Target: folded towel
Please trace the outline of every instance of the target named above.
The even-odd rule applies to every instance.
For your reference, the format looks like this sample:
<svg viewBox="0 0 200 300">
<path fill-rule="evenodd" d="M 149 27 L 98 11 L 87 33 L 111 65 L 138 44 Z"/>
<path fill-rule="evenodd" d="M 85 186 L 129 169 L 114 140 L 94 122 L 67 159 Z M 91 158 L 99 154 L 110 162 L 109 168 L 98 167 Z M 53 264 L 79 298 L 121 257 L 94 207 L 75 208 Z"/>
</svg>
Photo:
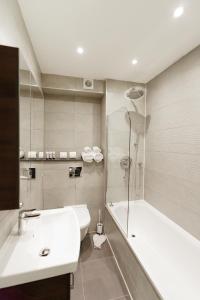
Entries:
<svg viewBox="0 0 200 300">
<path fill-rule="evenodd" d="M 35 151 L 28 151 L 28 158 L 32 158 L 36 159 L 37 157 L 37 152 Z"/>
<path fill-rule="evenodd" d="M 84 151 L 82 152 L 88 153 L 92 152 L 92 151 L 91 147 L 87 146 L 85 148 L 84 146 Z"/>
<path fill-rule="evenodd" d="M 99 152 L 97 153 L 94 152 L 93 155 L 94 160 L 98 163 L 102 161 L 103 159 L 103 154 Z"/>
<path fill-rule="evenodd" d="M 60 158 L 63 159 L 67 159 L 67 152 L 60 152 Z"/>
<path fill-rule="evenodd" d="M 101 151 L 101 149 L 97 146 L 93 146 L 92 150 L 93 150 L 94 153 L 100 153 Z"/>
<path fill-rule="evenodd" d="M 77 157 L 77 153 L 75 152 L 69 152 L 69 158 L 71 158 L 75 159 Z"/>
<path fill-rule="evenodd" d="M 101 249 L 102 244 L 106 241 L 107 238 L 106 237 L 104 234 L 100 235 L 98 234 L 94 234 L 93 237 L 94 248 Z"/>
<path fill-rule="evenodd" d="M 93 153 L 92 152 L 86 153 L 87 152 L 82 152 L 81 154 L 83 161 L 90 163 L 93 162 Z"/>
</svg>

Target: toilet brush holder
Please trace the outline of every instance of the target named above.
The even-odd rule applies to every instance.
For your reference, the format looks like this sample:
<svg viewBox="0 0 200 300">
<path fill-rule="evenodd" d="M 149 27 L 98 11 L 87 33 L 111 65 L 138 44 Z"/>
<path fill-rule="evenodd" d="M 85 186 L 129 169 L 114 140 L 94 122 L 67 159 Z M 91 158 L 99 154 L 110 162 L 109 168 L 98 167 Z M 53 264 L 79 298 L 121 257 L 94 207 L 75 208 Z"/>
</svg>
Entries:
<svg viewBox="0 0 200 300">
<path fill-rule="evenodd" d="M 96 230 L 97 234 L 101 235 L 102 233 L 103 235 L 103 224 L 101 220 L 101 210 L 99 209 L 98 215 L 99 219 L 98 217 L 97 229 Z"/>
<path fill-rule="evenodd" d="M 97 223 L 97 230 L 96 228 L 97 234 L 101 235 L 102 233 L 103 235 L 103 224 L 101 223 Z"/>
</svg>

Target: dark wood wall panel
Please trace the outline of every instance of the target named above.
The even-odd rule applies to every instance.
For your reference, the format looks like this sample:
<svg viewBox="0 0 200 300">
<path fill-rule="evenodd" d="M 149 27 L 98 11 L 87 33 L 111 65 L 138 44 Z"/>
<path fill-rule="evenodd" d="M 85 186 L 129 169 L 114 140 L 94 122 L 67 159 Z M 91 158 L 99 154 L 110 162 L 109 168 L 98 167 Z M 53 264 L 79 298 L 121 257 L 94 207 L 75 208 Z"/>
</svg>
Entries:
<svg viewBox="0 0 200 300">
<path fill-rule="evenodd" d="M 0 46 L 0 210 L 14 209 L 19 207 L 19 53 L 18 48 L 4 46 Z"/>
</svg>

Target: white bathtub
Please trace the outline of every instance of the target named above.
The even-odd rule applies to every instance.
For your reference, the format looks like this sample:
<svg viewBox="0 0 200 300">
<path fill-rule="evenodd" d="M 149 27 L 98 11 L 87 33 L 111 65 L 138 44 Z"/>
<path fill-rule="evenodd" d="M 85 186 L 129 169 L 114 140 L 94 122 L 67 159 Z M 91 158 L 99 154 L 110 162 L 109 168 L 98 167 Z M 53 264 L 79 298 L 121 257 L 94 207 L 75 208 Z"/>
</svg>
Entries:
<svg viewBox="0 0 200 300">
<path fill-rule="evenodd" d="M 195 238 L 153 207 L 143 200 L 131 201 L 129 207 L 129 218 L 128 227 L 129 229 L 128 236 L 126 235 L 127 221 L 127 202 L 114 203 L 113 207 L 106 205 L 113 218 L 122 232 L 148 276 L 160 295 L 165 300 L 200 300 L 200 241 Z M 130 236 L 135 234 L 135 237 Z"/>
</svg>

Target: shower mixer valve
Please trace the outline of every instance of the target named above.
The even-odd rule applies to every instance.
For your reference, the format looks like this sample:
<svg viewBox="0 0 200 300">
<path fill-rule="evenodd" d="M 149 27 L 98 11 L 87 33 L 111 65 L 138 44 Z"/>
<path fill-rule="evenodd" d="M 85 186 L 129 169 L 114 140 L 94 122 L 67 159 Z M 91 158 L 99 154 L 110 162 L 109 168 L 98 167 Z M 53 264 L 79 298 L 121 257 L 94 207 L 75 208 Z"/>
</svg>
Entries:
<svg viewBox="0 0 200 300">
<path fill-rule="evenodd" d="M 125 176 L 123 177 L 125 180 L 126 176 L 126 172 L 129 168 L 131 163 L 131 158 L 129 156 L 125 156 L 121 158 L 120 163 L 121 168 L 125 170 Z"/>
<path fill-rule="evenodd" d="M 131 163 L 131 158 L 128 157 L 130 156 L 125 156 L 121 158 L 120 163 L 121 168 L 125 170 L 128 169 Z"/>
<path fill-rule="evenodd" d="M 80 177 L 81 175 L 82 167 L 69 167 L 69 177 Z"/>
</svg>

